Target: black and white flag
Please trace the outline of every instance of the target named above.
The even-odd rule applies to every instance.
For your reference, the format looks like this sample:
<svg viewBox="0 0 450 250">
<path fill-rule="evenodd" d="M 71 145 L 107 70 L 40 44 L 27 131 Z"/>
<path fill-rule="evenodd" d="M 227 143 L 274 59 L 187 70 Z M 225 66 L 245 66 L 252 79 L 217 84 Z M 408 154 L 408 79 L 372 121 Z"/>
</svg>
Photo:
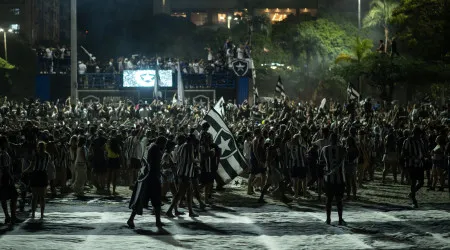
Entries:
<svg viewBox="0 0 450 250">
<path fill-rule="evenodd" d="M 255 84 L 253 84 L 254 101 L 255 104 L 258 100 L 259 98 L 259 96 L 258 90 Z"/>
<path fill-rule="evenodd" d="M 247 165 L 244 157 L 240 151 L 238 147 L 235 139 L 233 135 L 228 127 L 222 118 L 215 109 L 211 109 L 204 119 L 210 126 L 208 132 L 212 135 L 214 143 L 218 145 L 221 150 L 221 156 L 219 165 L 216 176 L 216 181 L 217 181 L 223 184 L 226 184 L 230 182 L 247 168 Z"/>
<path fill-rule="evenodd" d="M 360 98 L 360 93 L 349 83 L 347 90 L 348 100 L 359 100 Z"/>
<path fill-rule="evenodd" d="M 281 77 L 279 76 L 276 86 L 276 87 L 275 91 L 281 95 L 282 97 L 286 97 L 286 96 L 283 84 L 281 80 Z"/>
</svg>

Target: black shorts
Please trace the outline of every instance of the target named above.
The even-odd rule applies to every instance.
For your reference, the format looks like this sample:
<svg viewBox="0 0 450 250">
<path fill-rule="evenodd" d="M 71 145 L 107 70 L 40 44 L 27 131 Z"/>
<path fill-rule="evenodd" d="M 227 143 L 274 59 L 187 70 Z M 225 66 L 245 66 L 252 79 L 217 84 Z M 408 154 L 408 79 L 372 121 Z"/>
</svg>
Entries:
<svg viewBox="0 0 450 250">
<path fill-rule="evenodd" d="M 416 167 L 412 167 L 408 168 L 408 171 L 410 179 L 419 180 L 424 180 L 424 168 Z"/>
<path fill-rule="evenodd" d="M 111 169 L 120 169 L 120 158 L 108 158 L 108 168 Z"/>
<path fill-rule="evenodd" d="M 4 201 L 5 200 L 9 200 L 16 199 L 18 196 L 18 194 L 16 189 L 14 185 L 8 185 L 6 186 L 0 186 L 0 200 Z"/>
<path fill-rule="evenodd" d="M 151 202 L 152 207 L 159 207 L 162 205 L 161 198 L 161 186 L 158 181 L 157 183 L 156 181 L 150 185 L 151 187 L 149 191 L 149 199 Z"/>
<path fill-rule="evenodd" d="M 33 172 L 30 177 L 30 187 L 43 188 L 47 187 L 48 185 L 48 176 L 46 171 L 35 171 L 37 172 Z"/>
<path fill-rule="evenodd" d="M 132 169 L 140 169 L 141 167 L 141 162 L 140 160 L 135 158 L 131 158 L 130 161 L 130 165 Z"/>
<path fill-rule="evenodd" d="M 202 172 L 200 178 L 201 183 L 204 184 L 210 184 L 214 182 L 214 173 L 210 172 Z"/>
<path fill-rule="evenodd" d="M 336 197 L 336 199 L 340 199 L 344 196 L 345 188 L 345 183 L 337 184 L 325 182 L 324 185 L 325 193 L 327 197 L 333 199 L 333 197 Z"/>
<path fill-rule="evenodd" d="M 306 168 L 303 168 L 295 167 L 291 169 L 291 177 L 294 178 L 299 178 L 301 179 L 306 178 L 307 174 Z"/>
<path fill-rule="evenodd" d="M 255 175 L 260 174 L 265 174 L 266 172 L 266 168 L 262 167 L 259 166 L 261 165 L 255 162 L 252 162 L 251 165 L 251 174 Z"/>
<path fill-rule="evenodd" d="M 92 171 L 99 174 L 101 173 L 105 173 L 107 170 L 107 164 L 106 160 L 102 159 L 95 160 L 95 158 L 92 163 Z"/>
<path fill-rule="evenodd" d="M 315 170 L 317 178 L 323 178 L 324 176 L 324 168 L 321 166 L 316 166 L 316 169 Z"/>
</svg>

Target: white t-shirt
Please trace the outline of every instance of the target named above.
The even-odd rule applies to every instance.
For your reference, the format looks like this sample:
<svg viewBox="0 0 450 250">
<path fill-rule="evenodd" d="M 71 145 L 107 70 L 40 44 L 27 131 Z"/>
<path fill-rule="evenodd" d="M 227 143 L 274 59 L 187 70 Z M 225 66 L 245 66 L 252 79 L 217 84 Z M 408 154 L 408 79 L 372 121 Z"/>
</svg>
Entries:
<svg viewBox="0 0 450 250">
<path fill-rule="evenodd" d="M 244 50 L 240 48 L 238 48 L 237 51 L 237 58 L 240 59 L 244 59 Z"/>
<path fill-rule="evenodd" d="M 49 48 L 47 48 L 46 51 L 46 58 L 51 59 L 52 59 L 53 55 L 53 53 L 51 49 Z"/>
<path fill-rule="evenodd" d="M 80 63 L 78 66 L 78 71 L 80 75 L 84 75 L 86 72 L 87 67 L 84 63 Z"/>
<path fill-rule="evenodd" d="M 65 50 L 67 49 L 64 48 L 62 48 L 60 49 L 61 53 L 61 57 L 59 58 L 64 59 L 65 55 Z"/>
<path fill-rule="evenodd" d="M 199 63 L 194 63 L 193 66 L 194 72 L 197 74 L 199 74 Z"/>
</svg>

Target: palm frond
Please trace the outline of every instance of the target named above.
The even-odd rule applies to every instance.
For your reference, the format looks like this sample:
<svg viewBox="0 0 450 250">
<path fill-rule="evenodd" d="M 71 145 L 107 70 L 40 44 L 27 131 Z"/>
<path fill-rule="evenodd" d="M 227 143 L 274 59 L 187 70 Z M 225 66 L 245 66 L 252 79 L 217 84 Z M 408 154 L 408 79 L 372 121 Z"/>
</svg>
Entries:
<svg viewBox="0 0 450 250">
<path fill-rule="evenodd" d="M 340 56 L 339 54 L 335 60 L 335 63 L 341 63 L 346 62 L 350 63 L 358 61 L 350 55 L 349 54 L 341 53 Z"/>
<path fill-rule="evenodd" d="M 15 67 L 15 66 L 7 62 L 7 61 L 0 57 L 0 69 L 14 69 Z"/>
</svg>

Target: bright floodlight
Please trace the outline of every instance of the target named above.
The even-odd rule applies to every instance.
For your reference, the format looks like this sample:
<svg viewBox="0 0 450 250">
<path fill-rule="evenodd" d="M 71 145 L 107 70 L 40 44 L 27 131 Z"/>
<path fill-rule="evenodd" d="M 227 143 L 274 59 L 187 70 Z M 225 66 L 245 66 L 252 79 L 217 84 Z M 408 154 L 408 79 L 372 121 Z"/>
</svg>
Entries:
<svg viewBox="0 0 450 250">
<path fill-rule="evenodd" d="M 4 29 L 2 28 L 0 28 L 0 32 L 4 32 Z"/>
<path fill-rule="evenodd" d="M 231 20 L 233 18 L 230 16 L 228 16 L 228 20 Z"/>
<path fill-rule="evenodd" d="M 8 32 L 12 33 L 14 31 L 12 29 L 8 29 Z"/>
</svg>

